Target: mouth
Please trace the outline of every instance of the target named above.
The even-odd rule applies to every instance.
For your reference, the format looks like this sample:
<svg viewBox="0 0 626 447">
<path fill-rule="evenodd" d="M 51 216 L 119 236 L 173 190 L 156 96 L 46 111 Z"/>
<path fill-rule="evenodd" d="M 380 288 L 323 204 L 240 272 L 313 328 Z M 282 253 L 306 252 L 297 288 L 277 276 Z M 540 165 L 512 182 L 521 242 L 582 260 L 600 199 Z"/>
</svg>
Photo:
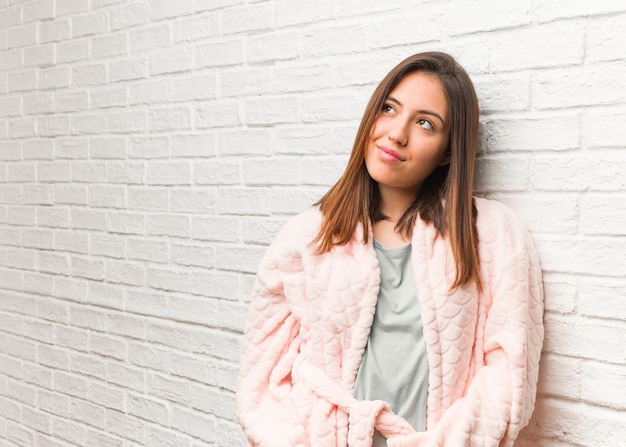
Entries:
<svg viewBox="0 0 626 447">
<path fill-rule="evenodd" d="M 404 159 L 394 150 L 388 147 L 381 145 L 377 145 L 376 147 L 380 154 L 382 158 L 388 161 L 404 161 Z"/>
</svg>

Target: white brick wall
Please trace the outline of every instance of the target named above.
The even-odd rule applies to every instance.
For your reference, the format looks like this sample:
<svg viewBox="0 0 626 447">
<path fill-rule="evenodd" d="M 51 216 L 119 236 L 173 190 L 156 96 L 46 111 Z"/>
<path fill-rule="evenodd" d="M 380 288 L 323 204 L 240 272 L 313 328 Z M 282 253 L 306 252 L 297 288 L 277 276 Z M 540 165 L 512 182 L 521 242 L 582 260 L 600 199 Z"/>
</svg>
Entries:
<svg viewBox="0 0 626 447">
<path fill-rule="evenodd" d="M 402 57 L 427 49 L 441 49 L 456 55 L 474 79 L 482 105 L 481 140 L 477 184 L 481 194 L 496 197 L 514 208 L 532 231 L 543 259 L 546 293 L 546 338 L 536 414 L 516 445 L 555 447 L 618 446 L 626 440 L 626 126 L 626 5 L 622 0 L 576 1 L 536 0 L 391 0 L 0 0 L 0 444 L 7 447 L 112 446 L 241 447 L 233 400 L 241 334 L 255 268 L 265 248 L 287 218 L 317 200 L 343 169 L 362 110 L 376 82 Z"/>
</svg>

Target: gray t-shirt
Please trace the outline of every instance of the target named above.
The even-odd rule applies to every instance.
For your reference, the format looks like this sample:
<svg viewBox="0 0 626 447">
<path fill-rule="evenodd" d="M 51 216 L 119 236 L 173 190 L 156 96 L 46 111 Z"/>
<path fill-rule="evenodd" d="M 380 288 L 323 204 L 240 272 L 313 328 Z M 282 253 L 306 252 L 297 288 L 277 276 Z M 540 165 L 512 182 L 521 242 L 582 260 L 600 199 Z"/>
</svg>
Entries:
<svg viewBox="0 0 626 447">
<path fill-rule="evenodd" d="M 420 306 L 413 275 L 411 259 L 411 245 L 386 250 L 378 241 L 374 241 L 374 247 L 380 264 L 381 284 L 373 322 L 366 347 L 357 376 L 354 395 L 359 400 L 383 400 L 389 404 L 394 412 L 403 417 L 418 431 L 423 431 L 425 427 L 429 369 L 427 359 Z M 373 447 L 386 447 L 385 438 L 376 430 Z"/>
</svg>

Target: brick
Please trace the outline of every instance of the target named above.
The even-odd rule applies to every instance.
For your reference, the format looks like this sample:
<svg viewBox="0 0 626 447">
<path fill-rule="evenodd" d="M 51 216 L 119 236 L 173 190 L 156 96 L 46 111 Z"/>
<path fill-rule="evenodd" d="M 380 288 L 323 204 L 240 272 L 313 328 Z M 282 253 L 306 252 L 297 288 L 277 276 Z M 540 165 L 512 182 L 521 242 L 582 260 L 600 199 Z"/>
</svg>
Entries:
<svg viewBox="0 0 626 447">
<path fill-rule="evenodd" d="M 306 54 L 307 45 L 315 45 L 305 38 L 312 35 L 307 35 L 303 38 L 300 33 L 292 31 L 282 31 L 284 32 L 271 33 L 251 36 L 247 42 L 247 61 L 251 63 L 264 63 L 274 61 L 292 60 L 298 58 L 301 54 L 301 49 L 304 44 Z"/>
<path fill-rule="evenodd" d="M 106 11 L 96 11 L 94 13 L 72 17 L 72 37 L 80 37 L 93 35 L 106 32 L 108 29 L 108 16 Z"/>
<path fill-rule="evenodd" d="M 202 133 L 203 134 L 186 134 L 172 135 L 170 139 L 170 150 L 172 155 L 178 158 L 185 157 L 205 157 L 215 155 L 215 139 L 214 135 Z"/>
<path fill-rule="evenodd" d="M 201 439 L 204 441 L 211 443 L 215 440 L 215 433 L 212 418 L 207 418 L 207 415 L 199 412 L 181 408 L 176 406 L 172 406 L 171 411 L 171 423 L 172 427 L 182 432 Z"/>
<path fill-rule="evenodd" d="M 255 4 L 245 5 L 224 9 L 221 14 L 221 25 L 225 35 L 227 33 L 232 33 L 268 31 L 274 28 L 274 5 L 269 2 L 265 2 Z"/>
<path fill-rule="evenodd" d="M 119 411 L 122 411 L 124 396 L 123 391 L 117 387 L 102 383 L 95 380 L 89 381 L 89 396 L 88 400 L 102 407 Z M 108 412 L 106 418 L 108 417 Z"/>
<path fill-rule="evenodd" d="M 193 272 L 192 279 L 192 289 L 195 294 L 207 297 L 221 298 L 229 300 L 235 299 L 236 295 L 237 285 L 235 280 L 236 274 L 232 272 L 223 271 L 206 273 L 198 272 Z M 209 315 L 213 315 L 215 313 L 210 311 Z"/>
<path fill-rule="evenodd" d="M 127 337 L 139 339 L 145 339 L 145 326 L 146 324 L 145 319 L 135 317 L 124 314 L 108 314 L 106 320 L 107 333 L 115 335 L 121 335 Z"/>
<path fill-rule="evenodd" d="M 554 66 L 575 65 L 580 64 L 584 58 L 585 46 L 584 38 L 586 23 L 579 21 L 572 21 L 525 28 L 513 31 L 509 30 L 503 32 L 492 41 L 490 68 L 497 71 L 519 70 L 529 68 Z"/>
<path fill-rule="evenodd" d="M 167 214 L 162 215 L 151 215 L 147 216 L 147 234 L 152 235 L 182 237 L 189 237 L 191 231 L 190 216 Z"/>
<path fill-rule="evenodd" d="M 316 1 L 310 0 L 300 0 L 283 3 L 283 2 L 275 4 L 276 10 L 276 26 L 279 28 L 295 25 L 320 22 L 332 18 L 334 6 L 330 0 L 320 0 Z M 350 13 L 354 15 L 354 9 L 350 9 Z M 336 5 L 341 8 L 343 4 Z M 358 8 L 362 8 L 361 3 Z M 380 2 L 375 2 L 380 5 Z"/>
<path fill-rule="evenodd" d="M 527 110 L 530 106 L 530 80 L 529 76 L 525 74 L 509 73 L 498 74 L 497 73 L 479 76 L 474 76 L 472 80 L 480 103 L 480 108 L 483 113 L 489 113 L 499 111 L 510 111 Z"/>
<path fill-rule="evenodd" d="M 530 163 L 531 173 L 529 178 L 531 187 L 535 190 L 547 190 L 578 191 L 582 190 L 601 191 L 621 191 L 626 187 L 625 164 L 618 161 L 621 159 L 617 155 L 608 160 L 595 157 L 571 156 L 563 158 L 552 157 L 538 158 Z M 572 178 L 576 178 L 576 182 L 572 182 Z M 541 178 L 547 174 L 548 178 Z"/>
<path fill-rule="evenodd" d="M 107 362 L 107 372 L 106 376 L 107 382 L 126 388 L 137 390 L 140 390 L 144 388 L 144 371 L 141 369 L 130 367 L 124 364 L 116 362 Z"/>
<path fill-rule="evenodd" d="M 221 70 L 218 91 L 221 97 L 242 97 L 267 93 L 273 91 L 273 74 L 271 69 L 267 67 L 237 67 L 229 70 L 227 69 Z"/>
<path fill-rule="evenodd" d="M 209 213 L 214 211 L 214 191 L 205 188 L 200 190 L 174 189 L 170 192 L 170 211 L 177 213 L 190 213 L 194 214 L 201 213 Z"/>
<path fill-rule="evenodd" d="M 149 5 L 145 3 L 131 3 L 111 8 L 109 12 L 111 27 L 112 30 L 126 29 L 145 24 L 149 22 Z"/>
<path fill-rule="evenodd" d="M 614 410 L 593 406 L 585 406 L 585 411 L 581 411 L 576 406 L 572 406 L 570 402 L 553 399 L 544 399 L 541 406 L 538 406 L 533 417 L 533 422 L 526 433 L 530 435 L 539 436 L 545 439 L 558 438 L 569 445 L 582 443 L 587 444 L 599 443 L 609 445 L 615 444 L 623 437 L 626 431 L 621 421 L 622 414 Z"/>
<path fill-rule="evenodd" d="M 222 187 L 217 198 L 217 208 L 221 210 L 223 214 L 241 215 L 248 214 L 258 215 L 269 214 L 270 200 L 270 192 L 266 189 L 245 188 L 235 187 Z"/>
<path fill-rule="evenodd" d="M 545 352 L 551 352 L 564 355 L 606 362 L 619 363 L 619 359 L 625 349 L 619 341 L 619 334 L 624 334 L 624 329 L 621 325 L 608 321 L 598 320 L 594 321 L 573 317 L 546 315 L 545 319 L 547 331 L 544 348 Z"/>
<path fill-rule="evenodd" d="M 613 122 L 621 122 L 621 120 L 626 119 L 626 113 L 598 111 L 599 112 L 591 112 L 583 113 L 581 121 L 581 139 L 583 147 L 592 148 L 618 148 L 622 147 L 623 142 L 626 137 L 626 130 L 621 126 L 615 126 Z"/>
<path fill-rule="evenodd" d="M 610 407 L 615 405 L 622 410 L 626 407 L 623 403 L 626 392 L 621 385 L 626 377 L 626 368 L 622 365 L 610 365 L 594 362 L 585 362 L 581 372 L 582 379 L 581 390 L 581 396 L 583 400 Z"/>
<path fill-rule="evenodd" d="M 39 409 L 51 414 L 61 416 L 61 417 L 69 415 L 69 403 L 70 399 L 69 396 L 62 395 L 58 393 L 45 390 L 39 390 Z M 57 418 L 53 418 L 54 421 Z"/>
<path fill-rule="evenodd" d="M 122 309 L 124 300 L 124 289 L 116 285 L 105 283 L 90 281 L 88 284 L 88 293 L 85 302 L 108 308 L 117 309 Z M 109 355 L 118 359 L 123 358 L 124 352 L 124 343 L 118 340 L 110 338 L 98 337 L 91 333 L 90 344 L 90 348 L 96 352 L 100 352 L 103 355 Z"/>
<path fill-rule="evenodd" d="M 194 216 L 192 222 L 192 235 L 194 239 L 203 240 L 208 240 L 224 242 L 235 242 L 240 240 L 241 228 L 240 219 L 237 217 L 215 216 Z"/>
<path fill-rule="evenodd" d="M 150 109 L 148 113 L 148 131 L 153 132 L 182 130 L 191 129 L 191 112 L 189 108 L 185 107 L 169 107 L 171 108 L 155 109 Z"/>
<path fill-rule="evenodd" d="M 299 121 L 299 99 L 289 96 L 272 97 L 268 96 L 248 99 L 245 103 L 245 123 L 250 126 L 262 126 L 283 123 L 294 123 Z"/>
<path fill-rule="evenodd" d="M 72 353 L 70 361 L 71 363 L 71 371 L 83 375 L 99 378 L 104 377 L 106 373 L 106 364 L 104 360 L 97 358 L 90 354 Z"/>
<path fill-rule="evenodd" d="M 57 0 L 55 12 L 57 16 L 61 16 L 85 12 L 89 9 L 89 5 L 85 5 L 81 0 Z"/>
<path fill-rule="evenodd" d="M 305 125 L 307 126 L 283 127 L 277 128 L 274 138 L 274 149 L 277 154 L 290 155 L 321 155 L 330 154 L 332 150 L 333 133 L 332 128 L 323 126 Z"/>
<path fill-rule="evenodd" d="M 72 70 L 68 67 L 59 66 L 55 67 L 45 68 L 40 70 L 38 80 L 38 87 L 40 90 L 55 89 L 59 89 L 69 87 L 72 79 Z"/>
<path fill-rule="evenodd" d="M 48 67 L 55 64 L 55 53 L 53 44 L 46 44 L 44 45 L 40 45 L 24 48 L 23 53 L 23 67 Z"/>
<path fill-rule="evenodd" d="M 144 53 L 149 50 L 153 50 L 161 47 L 165 47 L 171 45 L 171 34 L 169 24 L 156 24 L 151 26 L 134 29 L 130 29 L 129 33 L 130 53 Z"/>
<path fill-rule="evenodd" d="M 75 205 L 87 205 L 87 187 L 82 185 L 66 184 L 55 184 L 53 189 L 54 197 L 54 203 L 58 205 L 60 204 Z"/>
<path fill-rule="evenodd" d="M 108 260 L 106 264 L 106 273 L 105 278 L 107 282 L 138 286 L 144 285 L 145 280 L 144 268 L 139 264 L 114 260 Z"/>
<path fill-rule="evenodd" d="M 608 280 L 601 280 L 598 278 L 585 278 L 580 282 L 578 294 L 580 295 L 578 308 L 581 315 L 598 318 L 624 320 L 626 317 L 626 311 L 623 305 L 623 293 L 626 288 L 626 284 L 623 278 L 619 278 Z"/>
<path fill-rule="evenodd" d="M 37 355 L 38 363 L 44 366 L 59 370 L 63 370 L 67 371 L 69 368 L 69 356 L 68 351 L 44 344 L 39 344 L 37 347 Z M 31 336 L 42 341 L 50 342 L 52 339 L 52 335 L 53 325 L 49 323 L 43 324 L 36 324 L 33 322 L 28 325 L 28 329 L 32 331 Z"/>
<path fill-rule="evenodd" d="M 15 71 L 8 73 L 8 90 L 16 93 L 22 91 L 27 91 L 36 89 L 37 85 L 37 75 L 38 73 L 31 70 L 27 70 L 29 71 L 17 72 Z"/>
<path fill-rule="evenodd" d="M 44 0 L 37 0 L 24 5 L 23 13 L 24 21 L 33 21 L 51 19 L 54 17 L 54 5 Z"/>
<path fill-rule="evenodd" d="M 119 339 L 107 336 L 103 336 L 98 334 L 92 333 L 90 336 L 89 345 L 91 351 L 105 357 L 108 357 L 119 360 L 123 360 L 126 356 L 126 343 Z"/>
<path fill-rule="evenodd" d="M 52 296 L 73 301 L 85 301 L 87 294 L 87 289 L 86 282 L 80 278 L 76 277 L 72 277 L 71 279 L 58 276 L 54 278 L 54 285 L 53 285 L 51 294 Z"/>
<path fill-rule="evenodd" d="M 168 197 L 169 191 L 164 188 L 160 189 L 150 188 L 138 188 L 132 187 L 128 189 L 128 205 L 130 209 L 149 211 L 168 211 Z"/>
<path fill-rule="evenodd" d="M 10 33 L 7 33 L 7 37 L 6 46 L 7 49 L 17 48 L 21 48 L 34 45 L 37 43 L 37 23 L 31 23 L 26 25 L 18 27 L 13 28 Z"/>
<path fill-rule="evenodd" d="M 140 420 L 119 411 L 108 410 L 106 414 L 106 423 L 105 427 L 106 431 L 126 439 L 140 443 L 143 441 L 144 437 L 145 423 Z"/>
<path fill-rule="evenodd" d="M 77 137 L 72 137 L 55 139 L 55 145 L 54 150 L 55 158 L 59 159 L 86 160 L 88 156 L 88 142 L 87 138 L 75 136 Z M 82 168 L 87 165 L 76 165 Z"/>
<path fill-rule="evenodd" d="M 124 107 L 127 103 L 127 93 L 126 88 L 116 86 L 93 91 L 90 95 L 90 101 L 91 107 L 96 109 L 99 108 Z"/>
<path fill-rule="evenodd" d="M 88 379 L 72 374 L 67 373 L 60 371 L 54 371 L 53 376 L 54 390 L 62 394 L 85 399 L 88 391 Z"/>
<path fill-rule="evenodd" d="M 238 155 L 269 155 L 271 151 L 271 134 L 267 129 L 259 128 L 257 129 L 247 129 L 225 130 L 221 131 L 218 138 L 218 150 L 221 155 L 229 156 Z"/>
<path fill-rule="evenodd" d="M 174 42 L 182 42 L 193 41 L 216 36 L 218 33 L 218 16 L 214 13 L 209 13 L 207 14 L 195 14 L 194 16 L 177 19 L 174 23 L 173 30 Z"/>
<path fill-rule="evenodd" d="M 191 70 L 193 66 L 193 55 L 192 48 L 185 46 L 180 47 L 172 47 L 171 49 L 163 50 L 149 56 L 149 73 L 153 76 L 183 72 L 187 72 Z"/>
<path fill-rule="evenodd" d="M 84 445 L 86 437 L 86 431 L 85 427 L 67 419 L 52 418 L 52 433 L 54 436 L 69 442 L 79 445 Z"/>
<path fill-rule="evenodd" d="M 255 272 L 262 257 L 266 250 L 265 247 L 246 246 L 245 248 L 238 246 L 218 246 L 216 250 L 216 258 L 220 260 L 220 268 L 229 271 L 246 272 L 251 273 Z"/>
<path fill-rule="evenodd" d="M 183 292 L 190 292 L 191 288 L 189 278 L 189 274 L 183 271 L 159 268 L 148 267 L 146 271 L 146 276 L 147 284 L 151 287 L 161 290 Z"/>
<path fill-rule="evenodd" d="M 132 393 L 129 393 L 128 402 L 128 413 L 139 418 L 152 422 L 161 426 L 168 426 L 169 407 L 165 403 L 143 396 Z"/>
<path fill-rule="evenodd" d="M 134 137 L 130 139 L 129 146 L 129 155 L 131 158 L 148 159 L 167 158 L 170 152 L 169 145 L 169 138 L 166 136 L 148 136 L 144 137 Z"/>
<path fill-rule="evenodd" d="M 193 2 L 181 2 L 174 0 L 155 0 L 151 3 L 150 14 L 151 19 L 156 20 L 167 18 L 177 17 L 194 13 L 195 9 Z"/>
<path fill-rule="evenodd" d="M 81 38 L 68 41 L 64 41 L 57 43 L 57 63 L 62 64 L 74 62 L 85 61 L 89 59 L 89 42 L 88 38 Z"/>
<path fill-rule="evenodd" d="M 130 212 L 110 212 L 112 211 L 106 213 L 106 226 L 109 233 L 130 234 L 144 234 L 146 230 L 146 220 L 144 215 Z"/>
<path fill-rule="evenodd" d="M 81 92 L 61 93 L 54 93 L 54 107 L 57 112 L 74 112 L 85 111 L 88 107 L 88 96 L 86 92 L 80 91 Z"/>
<path fill-rule="evenodd" d="M 138 57 L 112 61 L 108 65 L 109 82 L 115 82 L 133 80 L 143 79 L 147 77 L 148 63 L 147 57 L 143 56 Z"/>
<path fill-rule="evenodd" d="M 244 162 L 244 183 L 249 186 L 264 185 L 287 185 L 298 184 L 301 177 L 298 160 L 294 158 L 273 158 L 271 159 L 249 159 Z"/>
<path fill-rule="evenodd" d="M 95 63 L 97 64 L 91 64 L 72 67 L 72 86 L 77 87 L 82 87 L 95 86 L 107 83 L 106 64 L 102 63 Z"/>
<path fill-rule="evenodd" d="M 128 161 L 111 161 L 106 164 L 106 175 L 108 183 L 121 183 L 127 185 L 134 185 L 143 184 L 145 167 L 143 163 Z"/>
<path fill-rule="evenodd" d="M 147 127 L 147 116 L 145 112 L 140 110 L 126 110 L 122 111 L 117 111 L 108 113 L 108 119 L 109 131 L 113 133 L 134 133 L 144 131 Z"/>
<path fill-rule="evenodd" d="M 567 2 L 567 8 L 563 8 L 563 2 L 555 2 L 548 0 L 540 0 L 534 2 L 535 16 L 541 17 L 541 20 L 550 21 L 563 18 L 580 16 L 584 17 L 589 15 L 624 11 L 623 4 L 615 0 L 604 1 L 597 4 L 590 4 L 581 0 L 575 0 Z"/>
<path fill-rule="evenodd" d="M 213 67 L 218 67 L 232 65 L 238 65 L 244 63 L 244 45 L 241 39 L 236 38 L 199 45 L 196 47 L 195 58 L 195 64 L 196 68 Z"/>
<path fill-rule="evenodd" d="M 0 98 L 0 106 L 1 104 L 0 115 L 1 117 L 10 116 L 19 116 L 21 113 L 21 101 L 20 97 L 16 96 L 4 96 Z M 29 105 L 29 113 L 33 113 L 33 106 Z M 29 96 L 28 98 L 33 98 L 33 96 Z"/>
<path fill-rule="evenodd" d="M 233 101 L 217 101 L 207 103 L 196 107 L 194 120 L 197 128 L 233 127 L 243 125 L 241 109 L 239 102 Z"/>
<path fill-rule="evenodd" d="M 74 350 L 88 351 L 88 333 L 84 330 L 62 325 L 57 325 L 55 333 L 56 338 L 56 342 L 59 346 L 73 349 Z M 75 362 L 73 353 L 70 353 L 70 372 L 74 369 Z M 95 359 L 93 359 L 95 365 Z"/>
<path fill-rule="evenodd" d="M 48 229 L 22 229 L 22 246 L 26 247 L 42 249 L 53 249 L 53 232 Z"/>
<path fill-rule="evenodd" d="M 126 240 L 127 254 L 129 259 L 163 263 L 168 262 L 168 242 L 161 240 L 155 240 L 140 238 L 142 239 L 131 239 Z"/>
<path fill-rule="evenodd" d="M 215 98 L 216 82 L 216 76 L 212 74 L 200 74 L 202 75 L 182 76 L 177 76 L 172 80 L 173 96 L 177 101 L 181 101 L 207 99 Z"/>
<path fill-rule="evenodd" d="M 303 55 L 308 58 L 337 54 L 356 53 L 363 52 L 367 49 L 368 35 L 368 27 L 360 24 L 352 24 L 350 25 L 337 25 L 320 29 L 308 30 L 303 33 L 302 40 Z M 294 58 L 298 55 L 294 49 L 291 54 Z M 289 36 L 289 40 L 295 40 L 295 36 Z"/>
<path fill-rule="evenodd" d="M 175 243 L 171 243 L 171 260 L 175 263 L 180 265 L 204 267 L 210 267 L 213 262 L 213 254 L 214 250 L 210 247 L 199 245 L 194 245 Z M 192 224 L 192 233 L 195 234 L 196 229 L 195 219 Z"/>
<path fill-rule="evenodd" d="M 626 101 L 626 70 L 621 63 L 607 63 L 600 65 L 586 66 L 546 71 L 537 74 L 533 81 L 532 90 L 533 103 L 538 108 L 543 109 L 566 108 L 570 107 L 622 103 Z M 597 76 L 600 69 L 603 76 Z"/>
<path fill-rule="evenodd" d="M 150 81 L 141 82 L 132 84 L 129 88 L 129 100 L 131 104 L 145 104 L 168 103 L 173 100 L 171 81 L 169 78 L 164 80 Z"/>
<path fill-rule="evenodd" d="M 151 425 L 147 427 L 146 442 L 150 445 L 156 447 L 189 446 L 189 437 L 161 426 Z"/>
<path fill-rule="evenodd" d="M 325 192 L 326 187 L 319 189 L 298 187 L 300 188 L 276 189 L 272 190 L 270 199 L 271 203 L 270 210 L 272 214 L 293 214 L 301 212 L 310 206 L 322 197 Z"/>
<path fill-rule="evenodd" d="M 285 64 L 276 68 L 275 75 L 276 90 L 280 92 L 293 92 L 316 91 L 332 87 L 333 83 L 334 75 L 332 66 L 328 63 L 324 64 L 319 63 L 312 65 L 300 65 L 294 66 Z"/>
<path fill-rule="evenodd" d="M 39 40 L 40 43 L 57 42 L 70 39 L 70 23 L 69 19 L 55 19 L 55 20 L 43 22 L 39 22 L 38 26 Z"/>
<path fill-rule="evenodd" d="M 413 13 L 413 11 L 399 15 L 380 15 L 371 23 L 366 27 L 367 41 L 372 48 L 388 48 L 404 44 L 407 42 L 419 43 L 430 42 L 441 36 L 443 28 L 442 19 L 447 15 L 442 13 L 440 8 L 435 8 L 430 10 L 427 8 L 421 8 Z M 361 34 L 362 30 L 354 29 L 352 32 Z M 394 29 L 392 33 L 386 31 L 390 29 Z M 416 22 L 421 25 L 415 26 Z M 343 45 L 349 45 L 347 42 Z"/>
<path fill-rule="evenodd" d="M 102 428 L 104 427 L 104 423 L 106 411 L 105 409 L 97 405 L 81 399 L 72 399 L 70 402 L 70 414 L 72 420 L 86 424 L 93 427 Z"/>
</svg>

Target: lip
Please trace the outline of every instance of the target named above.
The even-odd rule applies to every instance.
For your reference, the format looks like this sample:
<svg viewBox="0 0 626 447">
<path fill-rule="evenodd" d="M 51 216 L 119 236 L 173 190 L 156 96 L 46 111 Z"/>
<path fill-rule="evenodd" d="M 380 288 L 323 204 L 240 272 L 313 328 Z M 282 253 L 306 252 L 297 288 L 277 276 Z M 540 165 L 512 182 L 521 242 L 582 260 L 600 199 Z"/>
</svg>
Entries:
<svg viewBox="0 0 626 447">
<path fill-rule="evenodd" d="M 379 156 L 384 160 L 390 162 L 401 162 L 405 160 L 394 150 L 388 147 L 381 145 L 377 145 L 376 148 L 379 152 Z"/>
</svg>

